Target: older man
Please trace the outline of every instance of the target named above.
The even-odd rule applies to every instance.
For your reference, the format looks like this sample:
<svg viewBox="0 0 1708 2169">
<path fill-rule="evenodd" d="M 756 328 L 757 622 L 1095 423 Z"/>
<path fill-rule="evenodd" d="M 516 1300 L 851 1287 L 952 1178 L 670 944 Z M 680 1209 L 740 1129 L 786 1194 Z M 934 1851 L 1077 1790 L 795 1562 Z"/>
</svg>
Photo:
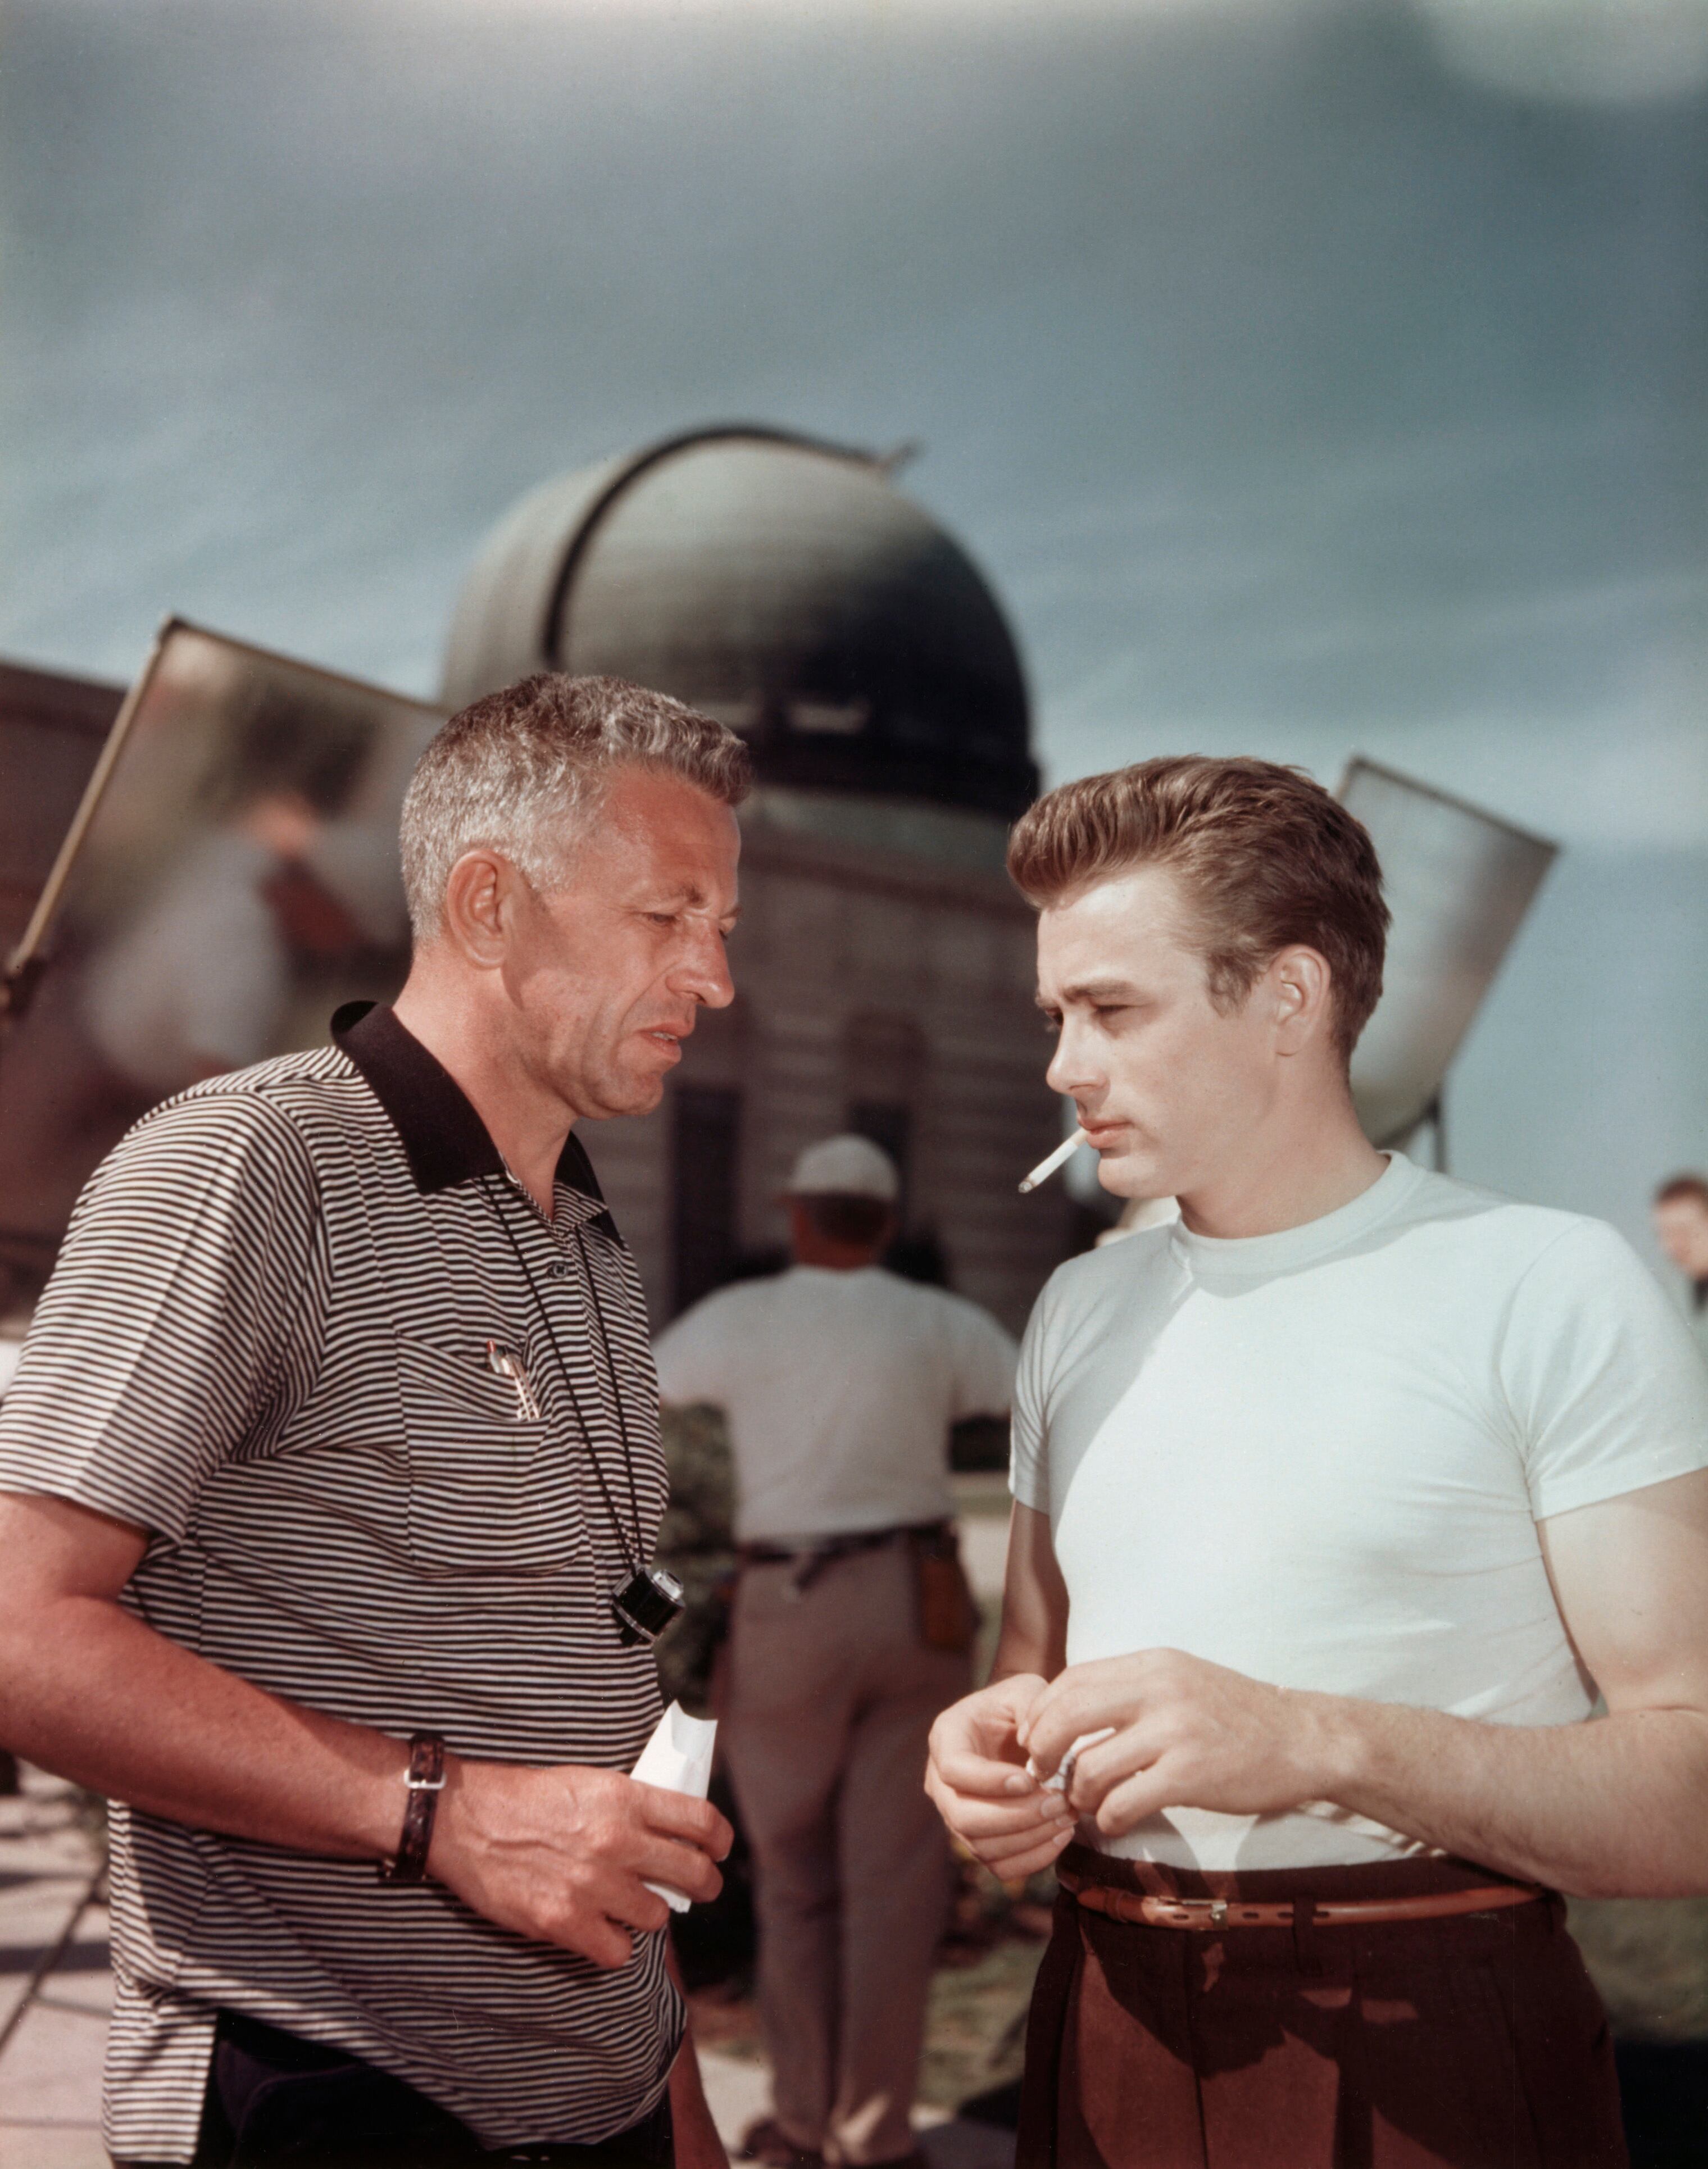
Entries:
<svg viewBox="0 0 1708 2169">
<path fill-rule="evenodd" d="M 1385 912 L 1370 839 L 1345 810 L 1301 774 L 1261 762 L 1175 758 L 1065 786 L 1028 811 L 1011 841 L 1011 871 L 1038 909 L 1039 997 L 1059 1037 L 1052 1065 L 1117 1195 L 1178 1196 L 1182 1218 L 1064 1266 L 1029 1325 L 1016 1397 L 1013 1525 L 995 1681 L 939 1720 L 930 1784 L 952 1826 L 1006 1877 L 1056 1861 L 1065 1891 L 1032 2011 L 1020 2158 L 1026 2169 L 1283 2169 L 1616 2166 L 1625 2158 L 1607 2028 L 1552 1894 L 1654 1896 L 1708 1889 L 1708 1382 L 1660 1291 L 1610 1228 L 1453 1183 L 1365 1140 L 1348 1088 L 1348 1055 L 1380 991 Z"/>
<path fill-rule="evenodd" d="M 279 2160 L 410 2165 L 499 2158 L 669 2161 L 705 2163 L 723 2159 L 698 2092 L 653 1882 L 709 1897 L 729 1832 L 715 1811 L 627 1777 L 659 1713 L 649 1635 L 670 1609 L 647 1564 L 665 1492 L 644 1314 L 633 1269 L 572 1127 L 654 1107 L 701 1006 L 725 1005 L 745 754 L 729 733 L 672 701 L 614 682 L 535 678 L 454 717 L 422 757 L 404 805 L 402 845 L 416 951 L 397 1007 L 341 1012 L 332 1046 L 214 1079 L 154 1111 L 112 1154 L 83 1198 L 0 1418 L 0 1739 L 113 1799 L 115 2006 L 106 2075 L 106 2138 L 115 2156 L 211 2168 Z"/>
</svg>

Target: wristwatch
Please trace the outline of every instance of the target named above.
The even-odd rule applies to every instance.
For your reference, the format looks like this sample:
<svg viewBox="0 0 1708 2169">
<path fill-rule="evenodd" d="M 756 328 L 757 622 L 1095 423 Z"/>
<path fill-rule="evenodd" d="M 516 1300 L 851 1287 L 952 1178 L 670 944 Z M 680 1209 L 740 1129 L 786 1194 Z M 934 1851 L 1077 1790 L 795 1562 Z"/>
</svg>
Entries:
<svg viewBox="0 0 1708 2169">
<path fill-rule="evenodd" d="M 426 1879 L 426 1868 L 438 1799 L 445 1785 L 446 1740 L 440 1735 L 419 1732 L 409 1740 L 410 1758 L 403 1779 L 408 1799 L 396 1855 L 378 1865 L 378 1880 L 388 1884 L 419 1884 Z"/>
</svg>

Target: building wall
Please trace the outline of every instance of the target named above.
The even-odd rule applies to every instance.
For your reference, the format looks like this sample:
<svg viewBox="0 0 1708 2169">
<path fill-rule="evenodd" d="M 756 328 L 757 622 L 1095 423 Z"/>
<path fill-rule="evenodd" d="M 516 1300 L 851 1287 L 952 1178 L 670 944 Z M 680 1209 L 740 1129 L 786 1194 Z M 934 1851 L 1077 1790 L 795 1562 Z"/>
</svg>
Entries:
<svg viewBox="0 0 1708 2169">
<path fill-rule="evenodd" d="M 122 688 L 11 663 L 0 663 L 0 965 L 22 933 L 43 887 L 122 700 Z"/>
<path fill-rule="evenodd" d="M 804 1144 L 846 1127 L 857 1105 L 906 1108 L 910 1116 L 910 1217 L 915 1229 L 933 1231 L 947 1252 L 953 1284 L 1017 1330 L 1068 1240 L 1067 1202 L 1057 1185 L 1022 1199 L 1016 1183 L 1059 1137 L 1060 1103 L 1042 1080 L 1048 1047 L 1035 1006 L 1033 915 L 1000 873 L 947 866 L 827 839 L 781 833 L 758 822 L 747 826 L 742 871 L 743 923 L 730 948 L 738 1002 L 730 1011 L 703 1014 L 661 1109 L 649 1119 L 588 1129 L 585 1139 L 616 1217 L 638 1260 L 655 1320 L 674 1314 L 672 1100 L 682 1089 L 739 1092 L 740 1123 L 736 1246 L 754 1251 L 782 1243 L 786 1225 L 778 1196 L 794 1155 Z"/>
</svg>

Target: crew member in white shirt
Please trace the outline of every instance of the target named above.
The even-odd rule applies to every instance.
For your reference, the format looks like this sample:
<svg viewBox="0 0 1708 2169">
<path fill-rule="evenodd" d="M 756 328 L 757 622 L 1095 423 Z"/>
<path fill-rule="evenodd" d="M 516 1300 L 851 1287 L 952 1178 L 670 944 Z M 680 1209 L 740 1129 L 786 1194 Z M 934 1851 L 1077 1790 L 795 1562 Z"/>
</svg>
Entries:
<svg viewBox="0 0 1708 2169">
<path fill-rule="evenodd" d="M 1002 1327 L 969 1300 L 892 1276 L 877 1263 L 894 1233 L 899 1183 L 894 1162 L 867 1139 L 843 1135 L 807 1148 L 787 1186 L 793 1265 L 783 1274 L 717 1292 L 669 1328 L 654 1351 L 662 1393 L 670 1403 L 713 1402 L 726 1412 L 734 1463 L 742 1569 L 733 1617 L 722 1740 L 756 1867 L 761 2018 L 774 2076 L 775 2112 L 746 2134 L 749 2157 L 785 2165 L 915 2162 L 910 2119 L 931 1966 L 951 1885 L 942 1830 L 921 1788 L 931 1719 L 969 1687 L 974 1609 L 955 1552 L 947 1434 L 956 1420 L 1008 1412 L 1017 1351 Z"/>
<path fill-rule="evenodd" d="M 1658 1896 L 1708 1892 L 1708 1383 L 1681 1322 L 1620 1237 L 1594 1220 L 1511 1202 L 1374 1149 L 1359 1130 L 1347 1080 L 1349 1053 L 1379 994 L 1386 918 L 1374 850 L 1353 817 L 1296 770 L 1180 757 L 1069 784 L 1030 809 L 1011 839 L 1010 871 L 1038 909 L 1039 999 L 1059 1033 L 1049 1080 L 1074 1100 L 1112 1192 L 1179 1197 L 1182 1220 L 1070 1261 L 1049 1282 L 1028 1328 L 1017 1391 L 1008 1585 L 993 1682 L 938 1720 L 929 1785 L 950 1826 L 1005 1877 L 1056 1862 L 1065 1892 L 1033 2005 L 1018 2161 L 1081 2169 L 1623 2164 L 1609 2040 L 1555 1895 Z"/>
</svg>

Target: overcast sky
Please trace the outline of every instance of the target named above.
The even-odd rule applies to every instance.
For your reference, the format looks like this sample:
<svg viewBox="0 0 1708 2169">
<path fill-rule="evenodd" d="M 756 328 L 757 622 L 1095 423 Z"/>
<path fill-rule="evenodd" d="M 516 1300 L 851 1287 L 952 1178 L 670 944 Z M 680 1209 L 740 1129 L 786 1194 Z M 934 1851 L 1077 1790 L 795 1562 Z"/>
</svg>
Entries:
<svg viewBox="0 0 1708 2169">
<path fill-rule="evenodd" d="M 874 445 L 922 441 L 905 485 L 967 542 L 1013 616 L 1033 679 L 1041 757 L 1054 777 L 1164 749 L 1249 750 L 1304 760 L 1330 779 L 1358 748 L 1484 802 L 1575 846 L 1466 1063 L 1465 1151 L 1493 1177 L 1641 1223 L 1640 1190 L 1663 1159 L 1706 1156 L 1708 695 L 1708 16 L 1690 0 L 1647 11 L 1648 41 L 1602 35 L 1599 0 L 1145 6 L 575 4 L 552 0 L 9 0 L 0 29 L 0 650 L 124 678 L 168 610 L 415 691 L 432 691 L 455 588 L 485 528 L 518 493 L 553 473 L 704 419 L 762 418 Z M 1588 940 L 1598 970 L 1623 976 L 1595 1030 L 1614 1074 L 1590 1087 L 1581 1044 L 1515 1079 L 1512 1063 L 1557 1010 Z"/>
</svg>

